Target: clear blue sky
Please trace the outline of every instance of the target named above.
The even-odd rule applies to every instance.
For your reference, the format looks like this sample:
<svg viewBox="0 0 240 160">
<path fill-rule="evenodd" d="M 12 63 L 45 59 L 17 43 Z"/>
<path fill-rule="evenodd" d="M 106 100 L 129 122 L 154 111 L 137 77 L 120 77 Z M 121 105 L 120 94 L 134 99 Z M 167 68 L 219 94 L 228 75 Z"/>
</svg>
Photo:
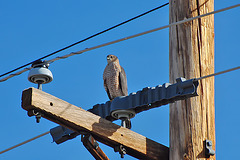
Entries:
<svg viewBox="0 0 240 160">
<path fill-rule="evenodd" d="M 77 41 L 132 17 L 167 2 L 152 0 L 90 1 L 65 0 L 51 1 L 46 0 L 38 1 L 27 0 L 15 1 L 10 0 L 6 1 L 0 0 L 0 51 L 1 55 L 0 74 L 50 53 Z M 103 86 L 102 74 L 106 64 L 106 55 L 111 53 L 118 56 L 121 64 L 126 70 L 128 81 L 129 93 L 137 91 L 147 86 L 152 87 L 169 81 L 169 64 L 168 60 L 169 40 L 168 28 L 157 32 L 82 54 L 51 64 L 50 69 L 53 73 L 54 79 L 52 83 L 43 86 L 43 90 L 49 93 L 84 109 L 88 109 L 98 103 L 102 103 L 109 100 Z M 29 118 L 25 110 L 21 109 L 21 94 L 24 89 L 37 85 L 28 82 L 27 77 L 28 72 L 0 84 L 0 103 L 1 111 L 0 122 L 1 130 L 0 134 L 1 138 L 0 151 L 49 130 L 58 125 L 42 118 L 41 123 L 36 125 L 34 117 Z M 216 138 L 216 151 L 218 160 L 238 159 L 240 136 L 239 138 L 240 129 L 239 125 L 240 119 L 239 84 L 240 70 L 215 77 Z M 215 72 L 238 66 L 240 58 L 239 50 L 240 24 L 239 17 L 240 7 L 232 10 L 221 13 L 215 15 Z M 32 160 L 38 160 L 54 158 L 59 160 L 70 159 L 93 159 L 81 142 L 79 137 L 59 145 L 53 144 L 50 134 L 39 139 L 1 155 L 0 159 L 9 160 L 17 159 Z M 158 27 L 169 23 L 169 16 L 168 7 L 164 8 L 88 41 L 58 54 L 63 55 L 89 47 Z M 169 145 L 169 106 L 164 106 L 137 115 L 132 121 L 133 126 L 132 130 L 167 146 Z M 239 0 L 215 0 L 215 10 L 239 3 Z M 118 153 L 114 152 L 112 148 L 101 144 L 102 148 L 110 159 L 121 159 Z M 135 159 L 126 155 L 127 160 Z"/>
</svg>

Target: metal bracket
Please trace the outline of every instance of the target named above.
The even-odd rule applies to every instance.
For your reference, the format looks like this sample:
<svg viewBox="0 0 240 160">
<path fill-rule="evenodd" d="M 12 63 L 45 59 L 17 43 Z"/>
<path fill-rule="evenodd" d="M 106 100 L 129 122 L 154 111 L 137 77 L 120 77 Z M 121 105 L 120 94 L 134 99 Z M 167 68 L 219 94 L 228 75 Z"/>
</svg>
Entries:
<svg viewBox="0 0 240 160">
<path fill-rule="evenodd" d="M 120 146 L 115 146 L 114 149 L 115 152 L 119 152 L 119 153 L 121 156 L 121 158 L 124 158 L 124 156 L 127 152 L 125 147 L 122 145 L 118 145 Z"/>
<path fill-rule="evenodd" d="M 212 145 L 213 145 L 211 140 L 205 140 L 205 154 L 208 159 L 209 157 L 215 155 L 215 151 L 212 149 Z"/>
<path fill-rule="evenodd" d="M 29 117 L 34 116 L 36 117 L 36 122 L 39 123 L 40 123 L 40 118 L 41 120 L 42 114 L 39 112 L 34 110 L 30 110 L 29 112 L 28 110 L 28 115 Z"/>
<path fill-rule="evenodd" d="M 59 144 L 71 139 L 72 139 L 79 135 L 81 133 L 75 132 L 69 129 L 62 126 L 58 126 L 56 127 L 51 129 L 50 132 L 51 135 L 53 139 L 53 143 L 54 142 L 57 144 Z"/>
</svg>

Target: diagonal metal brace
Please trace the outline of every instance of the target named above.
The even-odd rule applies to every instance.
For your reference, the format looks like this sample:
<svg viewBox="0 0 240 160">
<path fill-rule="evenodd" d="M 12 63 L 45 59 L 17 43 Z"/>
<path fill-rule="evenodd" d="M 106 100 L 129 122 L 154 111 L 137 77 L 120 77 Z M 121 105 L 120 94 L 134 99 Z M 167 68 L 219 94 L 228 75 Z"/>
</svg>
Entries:
<svg viewBox="0 0 240 160">
<path fill-rule="evenodd" d="M 89 134 L 86 134 L 81 136 L 81 140 L 86 149 L 89 151 L 96 160 L 109 160 L 109 159 L 102 150 L 99 146 L 99 145 L 95 139 Z"/>
</svg>

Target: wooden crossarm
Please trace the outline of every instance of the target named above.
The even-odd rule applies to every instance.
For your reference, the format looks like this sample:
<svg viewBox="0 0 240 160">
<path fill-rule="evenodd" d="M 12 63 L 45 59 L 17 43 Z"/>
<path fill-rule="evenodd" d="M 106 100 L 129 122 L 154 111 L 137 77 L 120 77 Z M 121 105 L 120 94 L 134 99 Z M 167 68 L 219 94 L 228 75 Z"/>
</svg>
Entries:
<svg viewBox="0 0 240 160">
<path fill-rule="evenodd" d="M 152 140 L 145 137 L 126 128 L 124 128 L 113 123 L 81 108 L 73 105 L 69 103 L 51 95 L 40 90 L 34 88 L 30 88 L 23 91 L 22 96 L 22 108 L 28 111 L 35 110 L 41 113 L 42 117 L 66 127 L 72 130 L 77 132 L 84 131 L 91 133 L 96 140 L 113 148 L 118 145 L 122 144 L 127 150 L 127 154 L 139 159 L 158 160 L 169 160 L 169 148 Z"/>
</svg>

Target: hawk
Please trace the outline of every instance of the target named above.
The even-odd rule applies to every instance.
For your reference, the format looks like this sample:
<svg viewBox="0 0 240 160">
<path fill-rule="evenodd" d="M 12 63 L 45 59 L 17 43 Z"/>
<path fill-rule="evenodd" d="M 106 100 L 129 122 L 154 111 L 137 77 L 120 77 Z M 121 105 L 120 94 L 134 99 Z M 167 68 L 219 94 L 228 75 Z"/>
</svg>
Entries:
<svg viewBox="0 0 240 160">
<path fill-rule="evenodd" d="M 107 63 L 108 63 L 104 71 L 103 76 L 104 83 L 104 87 L 110 100 L 112 100 L 117 97 L 122 96 L 126 96 L 128 95 L 128 91 L 126 74 L 124 70 L 120 65 L 119 63 L 119 59 L 114 55 L 108 55 L 107 58 Z"/>
</svg>

